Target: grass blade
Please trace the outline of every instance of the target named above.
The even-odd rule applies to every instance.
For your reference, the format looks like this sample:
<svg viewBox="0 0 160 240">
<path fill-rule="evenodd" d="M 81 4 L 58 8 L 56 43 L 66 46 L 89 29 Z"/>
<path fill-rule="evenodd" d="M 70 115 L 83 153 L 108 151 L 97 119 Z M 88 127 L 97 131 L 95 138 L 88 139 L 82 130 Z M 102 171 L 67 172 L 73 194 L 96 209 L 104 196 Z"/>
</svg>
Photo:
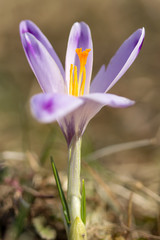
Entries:
<svg viewBox="0 0 160 240">
<path fill-rule="evenodd" d="M 85 191 L 85 187 L 84 178 L 82 181 L 82 190 L 81 205 L 81 218 L 84 224 L 86 224 L 86 198 Z"/>
<path fill-rule="evenodd" d="M 68 206 L 64 193 L 62 189 L 61 183 L 60 180 L 57 169 L 56 168 L 53 158 L 51 156 L 51 163 L 53 171 L 53 172 L 57 186 L 58 190 L 62 205 L 63 209 L 64 216 L 66 220 L 67 225 L 69 226 L 70 224 L 70 218 Z"/>
</svg>

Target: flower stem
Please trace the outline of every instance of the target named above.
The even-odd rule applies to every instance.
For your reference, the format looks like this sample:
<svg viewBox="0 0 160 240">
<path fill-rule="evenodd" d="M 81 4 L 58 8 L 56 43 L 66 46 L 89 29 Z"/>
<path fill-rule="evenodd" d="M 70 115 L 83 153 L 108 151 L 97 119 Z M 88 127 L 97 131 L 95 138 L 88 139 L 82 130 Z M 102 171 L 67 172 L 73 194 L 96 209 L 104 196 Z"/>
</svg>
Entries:
<svg viewBox="0 0 160 240">
<path fill-rule="evenodd" d="M 80 179 L 81 161 L 81 138 L 79 138 L 74 140 L 69 148 L 68 170 L 68 190 L 67 197 L 69 209 L 71 225 L 69 231 L 69 240 L 87 240 L 86 228 L 81 218 L 81 195 L 80 191 L 81 183 Z"/>
<path fill-rule="evenodd" d="M 77 138 L 79 139 L 74 140 L 71 145 L 69 149 L 68 171 L 68 195 L 67 193 L 69 209 L 70 213 L 71 221 L 72 222 L 77 218 L 75 217 L 81 218 L 81 203 L 80 184 L 81 184 L 80 179 L 81 160 L 81 138 Z"/>
</svg>

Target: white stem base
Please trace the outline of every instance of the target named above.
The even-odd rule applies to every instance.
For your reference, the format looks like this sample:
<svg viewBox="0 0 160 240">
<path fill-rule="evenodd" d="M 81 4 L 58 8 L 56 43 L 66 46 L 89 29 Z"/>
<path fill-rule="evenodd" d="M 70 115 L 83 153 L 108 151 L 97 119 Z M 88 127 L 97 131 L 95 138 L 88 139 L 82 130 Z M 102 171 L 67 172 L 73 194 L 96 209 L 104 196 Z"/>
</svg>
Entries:
<svg viewBox="0 0 160 240">
<path fill-rule="evenodd" d="M 82 218 L 81 217 L 81 211 L 80 213 L 81 205 L 81 201 L 79 197 L 75 196 L 71 196 L 70 212 L 71 216 L 70 216 L 72 221 L 74 221 L 76 217 Z"/>
<path fill-rule="evenodd" d="M 74 221 L 76 217 L 81 218 L 81 203 L 80 184 L 81 186 L 80 178 L 81 160 L 81 139 L 79 138 L 80 139 L 75 139 L 75 141 L 73 141 L 71 146 L 69 150 L 69 154 L 68 171 L 68 197 L 67 195 L 68 201 L 69 209 L 71 220 L 72 223 Z"/>
</svg>

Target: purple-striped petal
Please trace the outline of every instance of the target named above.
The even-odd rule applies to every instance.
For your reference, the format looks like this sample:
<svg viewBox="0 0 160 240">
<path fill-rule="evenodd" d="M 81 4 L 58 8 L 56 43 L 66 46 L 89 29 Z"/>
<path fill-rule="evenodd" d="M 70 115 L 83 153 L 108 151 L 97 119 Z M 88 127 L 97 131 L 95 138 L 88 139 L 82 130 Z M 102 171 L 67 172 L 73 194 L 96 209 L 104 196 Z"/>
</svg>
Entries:
<svg viewBox="0 0 160 240">
<path fill-rule="evenodd" d="M 83 103 L 83 100 L 82 99 L 71 96 L 64 95 L 60 94 L 53 94 L 49 93 L 45 94 L 46 93 L 41 93 L 36 95 L 31 98 L 31 108 L 33 116 L 39 121 L 43 123 L 49 123 L 60 119 L 76 109 L 77 108 Z"/>
<path fill-rule="evenodd" d="M 69 37 L 66 55 L 65 67 L 66 75 L 66 80 L 68 88 L 69 90 L 70 72 L 70 68 L 71 64 L 76 65 L 78 68 L 79 70 L 79 59 L 76 53 L 76 48 L 82 48 L 82 50 L 91 49 L 91 51 L 90 51 L 87 59 L 86 70 L 86 75 L 85 92 L 86 94 L 89 90 L 89 87 L 91 78 L 93 61 L 93 47 L 91 34 L 89 26 L 83 22 L 78 23 L 78 22 L 72 26 Z"/>
<path fill-rule="evenodd" d="M 43 91 L 49 93 L 47 92 L 56 93 L 54 92 L 64 93 L 65 91 L 65 87 L 64 80 L 59 69 L 59 68 L 54 60 L 40 41 L 37 40 L 32 34 L 28 33 L 24 33 L 22 36 L 22 43 L 26 56 L 31 67 Z"/>
<path fill-rule="evenodd" d="M 97 93 L 93 93 L 95 94 L 89 94 L 81 98 L 85 102 L 81 106 L 71 113 L 64 117 L 64 118 L 60 119 L 59 124 L 66 138 L 68 145 L 70 144 L 73 138 L 78 136 L 78 137 L 82 135 L 86 127 L 89 122 L 100 110 L 105 105 L 116 108 L 124 108 L 130 106 L 132 106 L 135 102 L 126 98 L 111 94 Z"/>
<path fill-rule="evenodd" d="M 61 62 L 55 51 L 50 43 L 43 33 L 41 31 L 32 21 L 28 20 L 25 20 L 21 22 L 19 27 L 21 39 L 24 33 L 29 33 L 33 35 L 37 40 L 39 40 L 49 53 L 52 57 L 58 66 L 60 70 L 63 77 L 64 77 L 64 70 Z"/>
<path fill-rule="evenodd" d="M 145 29 L 144 28 L 140 29 L 139 29 L 130 36 L 122 45 L 116 53 L 109 63 L 107 68 L 105 74 L 103 72 L 103 78 L 97 77 L 92 81 L 90 92 L 94 93 L 95 92 L 105 92 L 112 88 L 114 84 L 118 81 L 131 65 L 134 61 L 138 55 L 142 46 L 145 34 Z"/>
</svg>

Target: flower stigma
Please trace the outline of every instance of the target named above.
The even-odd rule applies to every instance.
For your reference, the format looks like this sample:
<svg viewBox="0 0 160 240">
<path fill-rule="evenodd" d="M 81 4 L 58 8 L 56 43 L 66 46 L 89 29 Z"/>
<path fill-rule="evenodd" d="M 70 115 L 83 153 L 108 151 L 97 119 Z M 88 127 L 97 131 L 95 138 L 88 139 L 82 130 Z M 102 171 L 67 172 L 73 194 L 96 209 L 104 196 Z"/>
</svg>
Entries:
<svg viewBox="0 0 160 240">
<path fill-rule="evenodd" d="M 76 52 L 79 58 L 80 64 L 80 68 L 79 75 L 78 77 L 77 70 L 77 66 L 73 66 L 73 64 L 71 64 L 70 69 L 70 79 L 69 90 L 69 94 L 75 96 L 82 96 L 84 93 L 85 86 L 86 74 L 86 70 L 85 66 L 87 62 L 87 58 L 89 53 L 91 50 L 92 49 L 87 49 L 84 51 L 82 51 L 82 48 L 78 48 L 77 47 Z"/>
</svg>

